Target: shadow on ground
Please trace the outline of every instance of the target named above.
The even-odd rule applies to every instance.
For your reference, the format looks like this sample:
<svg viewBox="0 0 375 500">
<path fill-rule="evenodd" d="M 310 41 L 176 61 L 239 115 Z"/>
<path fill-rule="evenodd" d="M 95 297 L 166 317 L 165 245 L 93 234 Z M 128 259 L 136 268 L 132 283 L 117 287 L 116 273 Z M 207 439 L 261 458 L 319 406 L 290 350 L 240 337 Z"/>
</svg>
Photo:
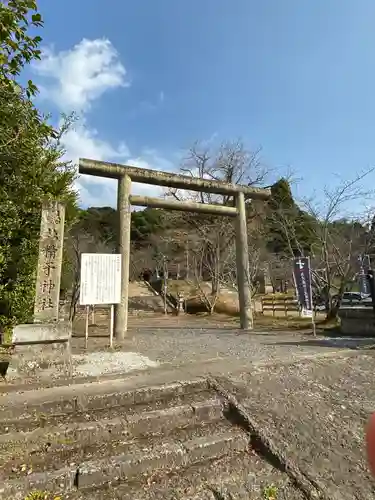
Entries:
<svg viewBox="0 0 375 500">
<path fill-rule="evenodd" d="M 305 340 L 282 342 L 277 342 L 276 345 L 284 346 L 300 346 L 323 347 L 333 347 L 345 349 L 352 349 L 356 350 L 361 349 L 375 349 L 375 337 L 336 337 L 338 336 L 327 337 L 327 336 L 323 338 L 313 338 Z M 272 345 L 275 345 L 273 342 Z"/>
</svg>

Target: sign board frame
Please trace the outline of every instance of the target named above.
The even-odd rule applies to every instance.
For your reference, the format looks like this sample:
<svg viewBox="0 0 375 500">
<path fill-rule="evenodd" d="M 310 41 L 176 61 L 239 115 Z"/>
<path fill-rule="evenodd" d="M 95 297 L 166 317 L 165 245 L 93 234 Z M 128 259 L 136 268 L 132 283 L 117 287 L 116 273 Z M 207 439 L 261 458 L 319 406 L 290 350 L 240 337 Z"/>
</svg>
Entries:
<svg viewBox="0 0 375 500">
<path fill-rule="evenodd" d="M 113 345 L 114 315 L 114 304 L 121 303 L 121 279 L 122 273 L 121 268 L 122 262 L 120 254 L 81 253 L 80 283 L 80 305 L 86 306 L 85 339 L 85 343 L 86 349 L 88 344 L 88 327 L 89 307 L 96 305 L 111 305 L 110 316 L 110 347 L 114 346 Z"/>
<path fill-rule="evenodd" d="M 121 303 L 121 254 L 116 254 L 82 253 L 81 256 L 80 282 L 80 305 L 109 305 Z"/>
</svg>

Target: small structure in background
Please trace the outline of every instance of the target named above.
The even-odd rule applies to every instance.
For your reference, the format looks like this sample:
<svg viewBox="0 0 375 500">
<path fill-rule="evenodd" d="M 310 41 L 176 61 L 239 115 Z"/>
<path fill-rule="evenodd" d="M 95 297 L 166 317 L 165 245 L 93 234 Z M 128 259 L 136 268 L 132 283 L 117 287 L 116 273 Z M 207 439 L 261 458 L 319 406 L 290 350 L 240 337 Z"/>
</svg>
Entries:
<svg viewBox="0 0 375 500">
<path fill-rule="evenodd" d="M 178 298 L 177 310 L 177 314 L 180 315 L 185 313 L 185 309 L 184 306 L 185 300 L 184 296 L 182 292 L 178 292 L 177 296 Z"/>
<path fill-rule="evenodd" d="M 375 289 L 374 272 L 371 268 L 367 270 L 366 278 L 368 285 L 368 290 L 371 296 L 360 300 L 354 305 L 351 303 L 342 304 L 338 311 L 338 315 L 340 319 L 340 329 L 343 334 L 348 335 L 357 335 L 373 337 L 375 334 Z M 357 294 L 361 297 L 360 293 Z"/>
<path fill-rule="evenodd" d="M 274 293 L 274 289 L 270 275 L 270 273 L 268 267 L 267 267 L 261 271 L 258 275 L 257 284 L 257 293 L 264 294 L 270 294 Z"/>
</svg>

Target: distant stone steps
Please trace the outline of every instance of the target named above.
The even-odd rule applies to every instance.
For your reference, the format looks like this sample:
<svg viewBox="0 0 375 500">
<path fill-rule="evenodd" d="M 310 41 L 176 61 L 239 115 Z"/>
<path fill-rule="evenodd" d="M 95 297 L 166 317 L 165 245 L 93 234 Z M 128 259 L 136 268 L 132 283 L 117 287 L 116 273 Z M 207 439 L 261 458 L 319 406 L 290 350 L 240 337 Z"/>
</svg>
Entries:
<svg viewBox="0 0 375 500">
<path fill-rule="evenodd" d="M 128 307 L 129 315 L 148 315 L 164 313 L 164 301 L 162 297 L 145 282 L 141 281 L 137 281 L 135 282 L 129 282 L 129 292 Z M 109 318 L 110 305 L 106 306 L 96 305 L 94 308 L 95 323 L 99 323 L 101 320 Z M 79 319 L 85 316 L 86 312 L 85 307 L 79 306 L 77 312 L 76 318 Z M 167 304 L 167 309 L 170 313 L 171 308 L 169 304 Z M 91 322 L 91 314 L 89 319 Z"/>
</svg>

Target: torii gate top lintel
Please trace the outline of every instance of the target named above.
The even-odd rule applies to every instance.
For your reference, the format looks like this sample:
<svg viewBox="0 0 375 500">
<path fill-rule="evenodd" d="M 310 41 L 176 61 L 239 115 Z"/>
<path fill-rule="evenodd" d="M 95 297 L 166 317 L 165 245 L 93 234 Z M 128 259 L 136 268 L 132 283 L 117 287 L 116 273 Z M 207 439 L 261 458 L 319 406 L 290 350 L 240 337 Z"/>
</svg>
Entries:
<svg viewBox="0 0 375 500">
<path fill-rule="evenodd" d="M 232 194 L 243 193 L 246 198 L 265 200 L 269 199 L 271 195 L 270 189 L 234 184 L 208 179 L 196 178 L 183 175 L 148 169 L 141 168 L 119 164 L 88 159 L 79 158 L 79 173 L 84 174 L 115 179 L 119 179 L 126 175 L 134 182 L 188 190 L 219 194 Z"/>
</svg>

